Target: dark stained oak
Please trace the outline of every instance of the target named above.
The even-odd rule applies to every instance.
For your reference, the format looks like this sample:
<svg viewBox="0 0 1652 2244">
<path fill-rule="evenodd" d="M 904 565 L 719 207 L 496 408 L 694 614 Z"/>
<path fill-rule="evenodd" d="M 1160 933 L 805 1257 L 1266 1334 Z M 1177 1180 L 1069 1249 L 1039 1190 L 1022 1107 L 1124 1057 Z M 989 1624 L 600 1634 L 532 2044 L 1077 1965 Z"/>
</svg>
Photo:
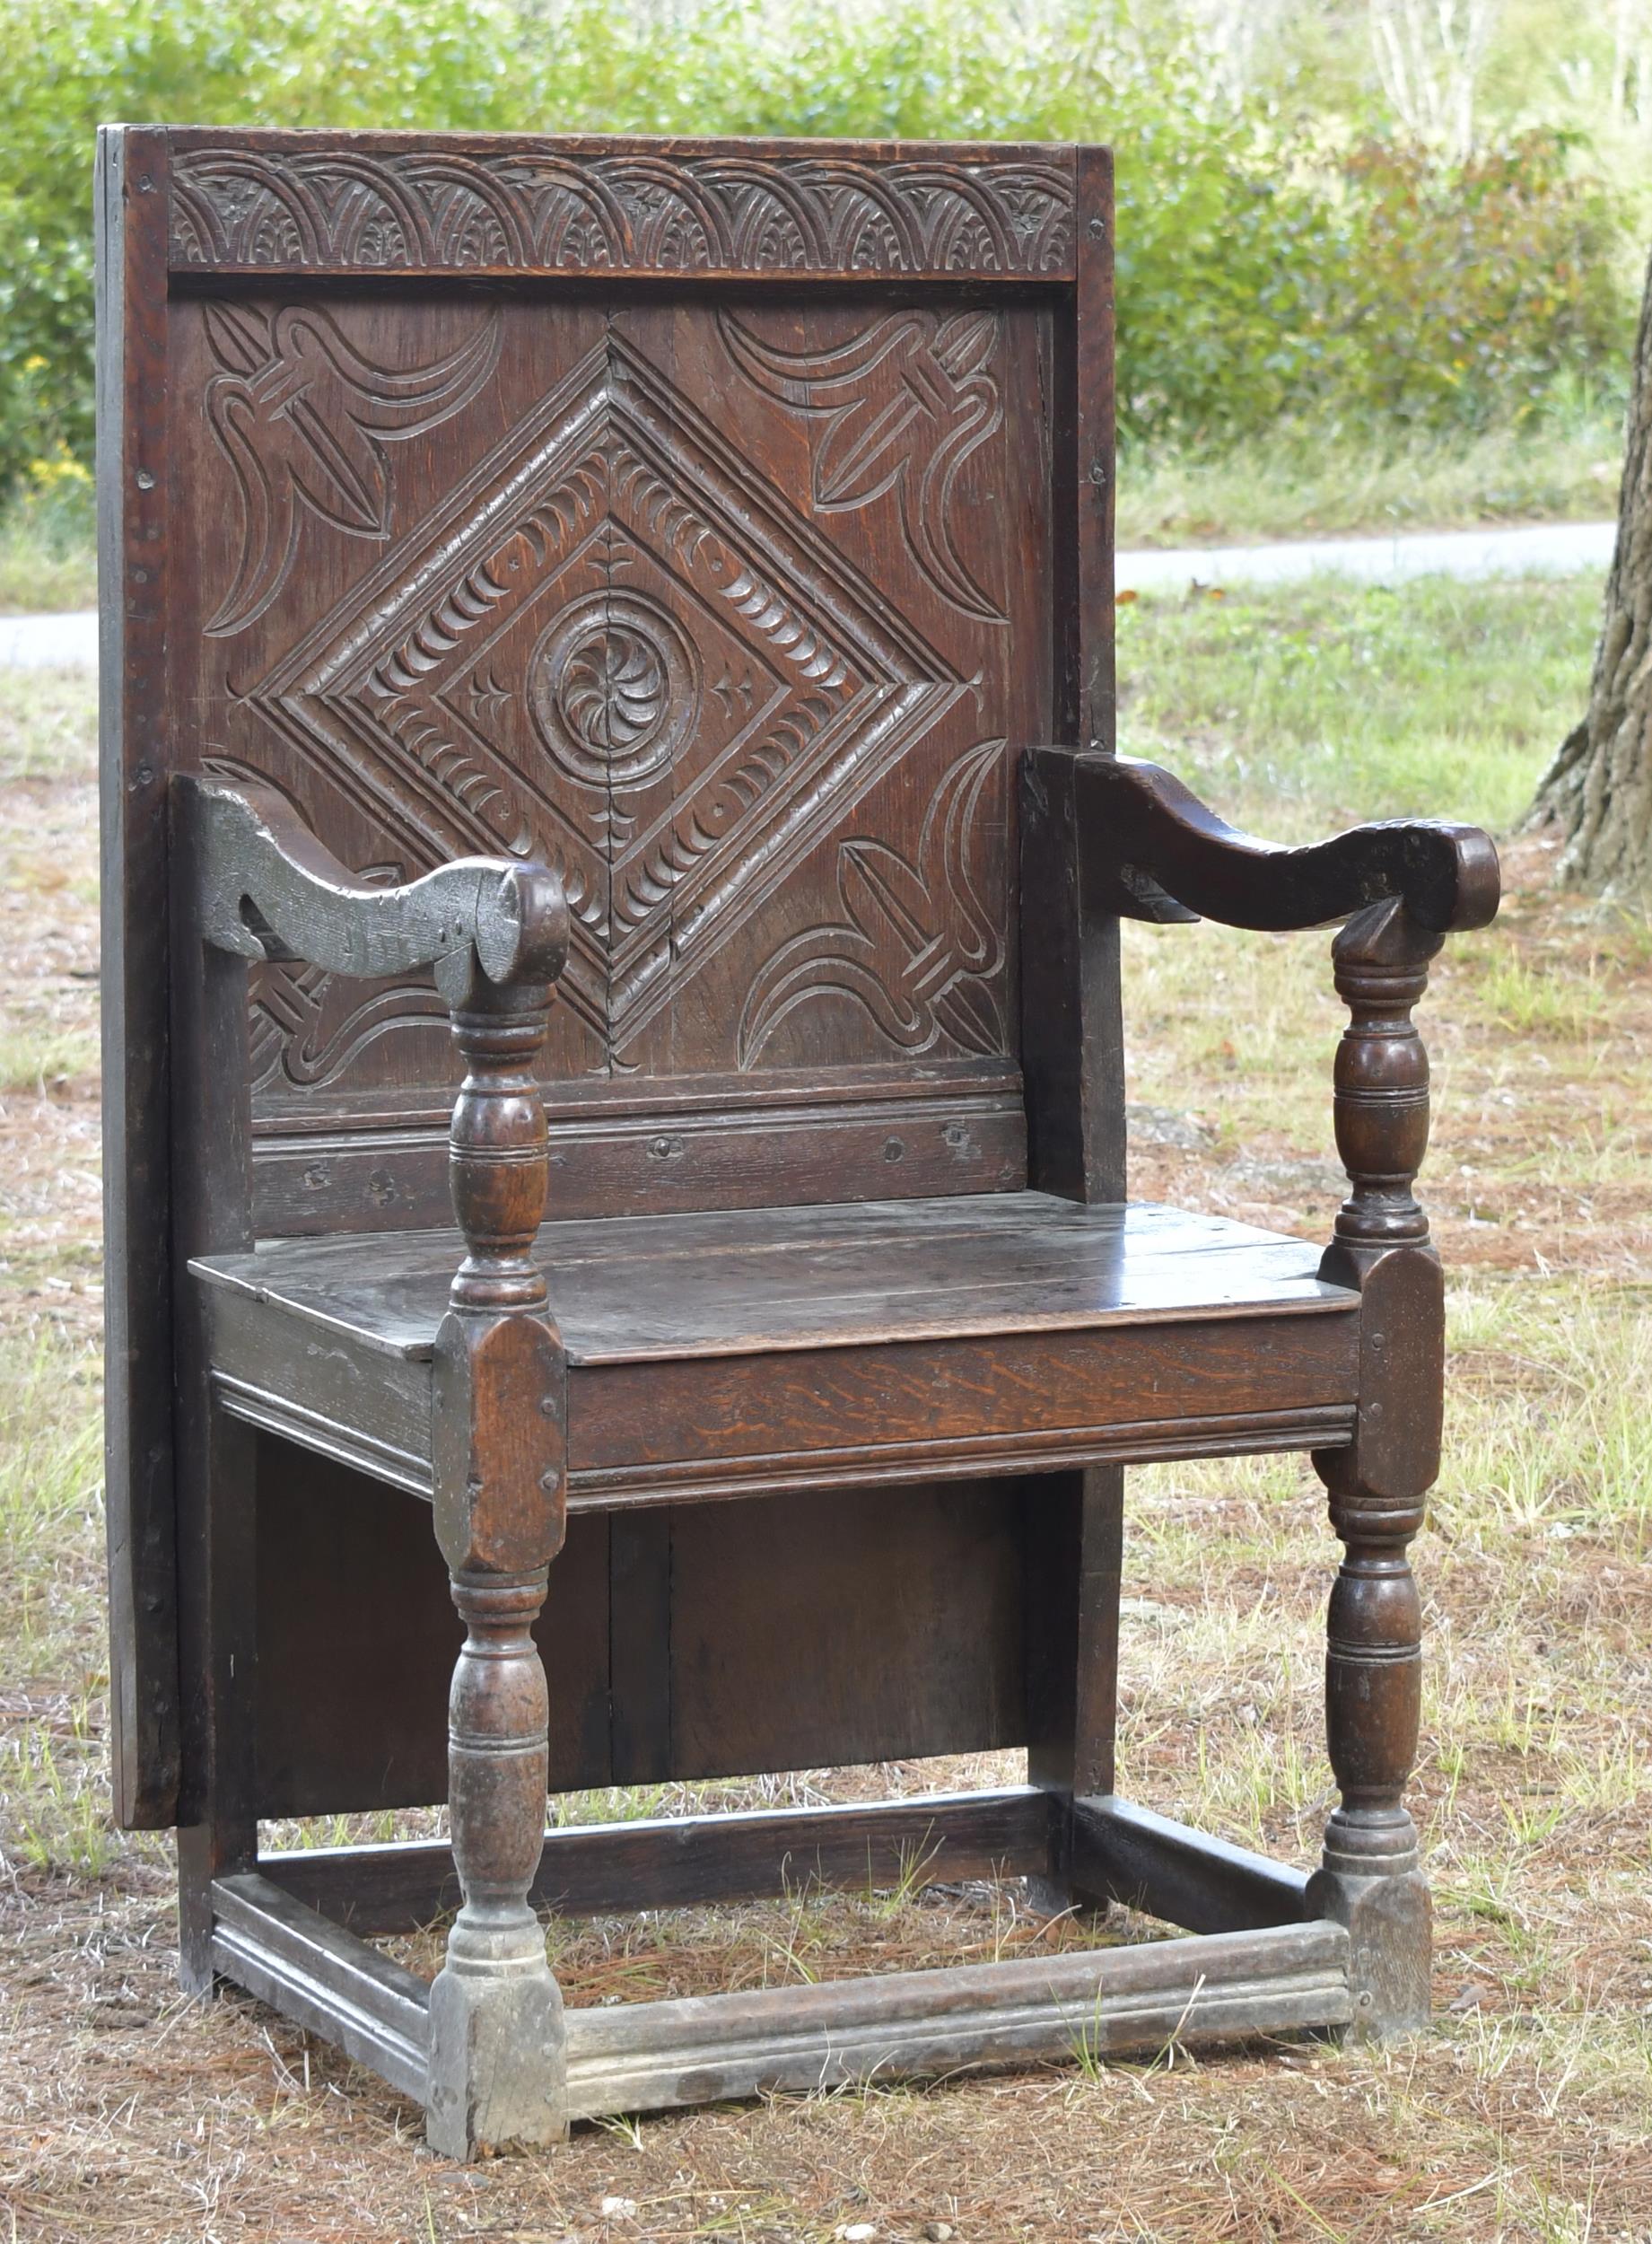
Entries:
<svg viewBox="0 0 1652 2244">
<path fill-rule="evenodd" d="M 377 2072 L 404 2094 L 423 2100 L 427 2064 L 430 1996 L 429 1985 L 254 1871 L 216 1880 L 210 1890 L 214 1968 Z"/>
<path fill-rule="evenodd" d="M 555 1217 L 1014 1191 L 1028 1178 L 1018 1020 L 1016 758 L 1065 728 L 1054 705 L 1055 479 L 1045 414 L 1077 342 L 1065 311 L 1076 250 L 1078 160 L 1072 151 L 522 141 L 431 145 L 419 138 L 110 130 L 102 152 L 107 956 L 109 961 L 111 1568 L 122 1813 L 163 1826 L 191 1779 L 180 1762 L 167 1183 L 172 1160 L 166 1024 L 165 803 L 184 774 L 284 812 L 287 855 L 301 820 L 354 894 L 411 890 L 458 860 L 542 862 L 563 880 L 572 932 L 540 1073 Z M 307 939 L 235 945 L 249 961 L 250 1229 L 266 1239 L 444 1224 L 453 1072 L 446 1001 L 426 966 L 385 964 L 364 981 Z M 1106 344 L 1087 343 L 1086 399 L 1106 397 Z M 1106 559 L 1090 537 L 1086 600 Z M 1086 405 L 1091 453 L 1106 425 Z"/>
<path fill-rule="evenodd" d="M 1149 919 L 1201 915 L 1230 925 L 1280 931 L 1335 922 L 1385 899 L 1399 901 L 1417 927 L 1440 934 L 1490 924 L 1501 894 L 1498 856 L 1490 837 L 1477 828 L 1425 820 L 1394 821 L 1353 828 L 1324 843 L 1290 846 L 1262 842 L 1227 825 L 1169 772 L 1132 758 L 1074 758 L 1074 785 L 1087 819 L 1105 828 L 1111 886 L 1099 896 L 1095 908 Z M 1052 760 L 1041 753 L 1034 767 Z"/>
<path fill-rule="evenodd" d="M 225 1408 L 211 1375 L 206 1304 L 186 1274 L 190 1254 L 250 1245 L 247 1202 L 249 1158 L 244 975 L 235 959 L 202 940 L 206 880 L 198 831 L 179 801 L 169 841 L 170 973 L 166 1022 L 170 1066 L 172 1164 L 169 1195 L 174 1267 L 172 1334 L 180 1371 L 171 1399 L 179 1672 L 180 1779 L 173 1811 L 179 1828 L 180 1966 L 185 1984 L 198 1993 L 209 1988 L 214 1972 L 212 1883 L 248 1867 L 257 1850 L 256 1711 L 257 1538 L 251 1505 L 221 1499 L 224 1488 L 245 1492 L 251 1483 L 253 1447 L 246 1425 Z"/>
<path fill-rule="evenodd" d="M 1030 784 L 1032 757 L 1022 757 L 1018 925 L 1021 951 L 1020 1024 L 1029 1185 L 1090 1205 L 1124 1200 L 1126 1190 L 1123 1040 L 1117 921 L 1094 906 L 1100 853 L 1079 826 L 1070 755 L 1053 763 L 1042 787 Z M 1114 437 L 1113 156 L 1106 148 L 1076 150 L 1073 290 L 1057 311 L 1049 421 L 1054 512 L 1051 613 L 1055 741 L 1106 754 L 1114 747 L 1116 706 L 1113 619 Z M 1124 1485 L 1120 1463 L 1091 1463 L 1052 1485 L 1029 1573 L 1028 1774 L 1061 1798 L 1112 1786 Z M 1052 1886 L 1043 1896 L 1053 1907 L 1097 1897 Z"/>
<path fill-rule="evenodd" d="M 556 1793 L 656 1781 L 663 1743 L 672 1776 L 687 1781 L 1015 1747 L 1027 1733 L 1033 1647 L 1045 1640 L 1035 1576 L 1048 1477 L 903 1481 L 896 1501 L 887 1486 L 803 1488 L 730 1503 L 667 1502 L 633 1512 L 573 1506 L 535 1633 L 549 1689 L 549 1784 Z M 457 1643 L 447 1571 L 432 1538 L 429 1506 L 266 1434 L 258 1438 L 258 1784 L 261 1816 L 318 1815 L 441 1804 L 448 1791 L 446 1706 Z M 638 1595 L 637 1524 L 649 1533 L 647 1594 Z"/>
<path fill-rule="evenodd" d="M 554 977 L 564 965 L 566 917 L 559 883 L 552 881 L 537 944 L 532 899 L 517 890 L 504 941 L 490 960 L 478 907 L 477 937 L 450 986 L 453 1036 L 467 1070 L 452 1111 L 449 1178 L 464 1248 L 434 1339 L 431 1415 L 434 1529 L 465 1635 L 449 1694 L 449 1801 L 454 1858 L 463 1897 L 430 1998 L 426 2135 L 433 2150 L 461 2159 L 506 2143 L 542 2144 L 565 2136 L 561 1996 L 529 1898 L 538 1859 L 549 1772 L 547 1681 L 532 1633 L 566 1529 L 568 1412 L 565 1356 L 533 1249 L 546 1196 L 546 1123 L 536 1081 Z"/>
<path fill-rule="evenodd" d="M 177 530 L 202 562 L 176 619 L 178 680 L 210 771 L 278 788 L 359 879 L 403 884 L 455 857 L 542 860 L 563 878 L 572 932 L 543 1065 L 563 1212 L 657 1205 L 689 1153 L 669 1145 L 681 1101 L 718 1078 L 765 1126 L 730 1138 L 710 1193 L 774 1200 L 975 1188 L 1017 1158 L 1001 1087 L 1015 1083 L 1012 742 L 1049 734 L 1049 501 L 1038 419 L 1050 335 L 1037 300 L 992 307 L 830 298 L 806 315 L 763 298 L 609 305 L 589 299 L 284 294 L 182 296 L 174 310 L 178 443 L 189 498 Z M 371 1145 L 362 1198 L 380 1170 L 427 1177 L 431 1125 L 450 1088 L 441 995 L 417 972 L 354 979 L 274 957 L 255 974 L 255 1192 L 269 1160 L 299 1160 L 281 1229 L 303 1205 L 302 1140 Z M 841 1107 L 845 1068 L 935 1115 L 914 1141 L 898 1122 L 840 1151 L 812 1110 Z M 354 497 L 328 518 L 303 497 L 320 472 L 305 419 L 258 416 L 297 383 L 346 451 Z M 813 1139 L 812 1180 L 790 1151 L 795 1135 Z"/>
<path fill-rule="evenodd" d="M 569 2020 L 569 2106 L 574 2115 L 716 2101 L 776 2091 L 811 2092 L 877 2078 L 950 2074 L 967 2065 L 1105 2058 L 1347 2023 L 1347 1937 L 1340 1925 L 1318 1921 L 1201 1939 L 1148 1942 L 1005 1962 L 573 2012 Z"/>
<path fill-rule="evenodd" d="M 1356 2031 L 1366 2039 L 1393 2039 L 1426 2023 L 1429 2012 L 1430 1906 L 1416 1829 L 1403 1797 L 1416 1754 L 1421 1712 L 1421 1600 L 1409 1564 L 1409 1545 L 1424 1523 L 1426 1495 L 1438 1471 L 1443 1415 L 1444 1276 L 1412 1187 L 1426 1150 L 1429 1123 L 1428 1057 L 1411 1016 L 1444 935 L 1404 898 L 1369 905 L 1347 923 L 1333 944 L 1336 986 L 1351 1016 L 1335 1065 L 1335 1135 L 1352 1186 L 1321 1267 L 1361 1290 L 1361 1380 L 1355 1442 L 1345 1454 L 1317 1453 L 1314 1462 L 1329 1493 L 1330 1521 L 1345 1551 L 1327 1610 L 1326 1714 L 1329 1753 L 1342 1798 L 1326 1826 L 1321 1868 L 1310 1889 L 1314 1907 L 1349 1926 Z"/>
<path fill-rule="evenodd" d="M 546 1226 L 538 1249 L 569 1365 L 569 1501 L 576 1507 L 662 1501 L 881 1478 L 927 1479 L 940 1472 L 1031 1471 L 1070 1461 L 1336 1442 L 1354 1403 L 1352 1295 L 1319 1277 L 1315 1249 L 1229 1222 L 1147 1205 L 1093 1208 L 1026 1194 Z M 451 1232 L 287 1242 L 249 1256 L 201 1260 L 221 1399 L 231 1413 L 421 1493 L 429 1488 L 430 1360 L 458 1243 Z"/>
<path fill-rule="evenodd" d="M 576 2011 L 569 2016 L 566 2105 L 571 2118 L 718 2100 L 777 2091 L 809 2091 L 878 2078 L 948 2073 L 968 2064 L 1027 2064 L 1081 2053 L 1088 2061 L 1347 2023 L 1347 1935 L 1339 1924 L 1318 1922 L 954 1968 Z M 403 2090 L 415 2095 L 434 2026 L 422 1983 L 255 1872 L 214 1885 L 220 1927 L 216 1946 L 226 1970 Z"/>
<path fill-rule="evenodd" d="M 98 234 L 97 476 L 105 497 L 99 517 L 101 991 L 106 1266 L 106 1498 L 111 1646 L 111 1773 L 117 1817 L 128 1827 L 166 1827 L 177 1815 L 180 1774 L 177 1518 L 171 1403 L 173 1346 L 169 1216 L 170 1146 L 167 1069 L 167 872 L 166 577 L 161 565 L 169 520 L 162 432 L 152 407 L 163 387 L 169 337 L 165 278 L 170 153 L 165 133 L 134 131 L 103 146 L 95 199 Z"/>
<path fill-rule="evenodd" d="M 1314 1914 L 1307 1907 L 1307 1876 L 1112 1796 L 1084 1797 L 1071 1803 L 1069 1873 L 1078 1886 L 1196 1933 L 1229 1933 L 1297 1923 Z"/>
<path fill-rule="evenodd" d="M 613 1913 L 618 1909 L 684 1907 L 835 1887 L 870 1893 L 907 1883 L 1000 1878 L 1047 1871 L 1053 1836 L 1050 1799 L 1034 1787 L 809 1808 L 750 1810 L 547 1830 L 533 1895 L 538 1906 L 571 1916 Z M 259 1873 L 298 1900 L 361 1933 L 412 1932 L 456 1905 L 459 1892 L 450 1849 L 439 1842 L 402 1842 L 388 1847 L 290 1849 L 260 1857 Z"/>
<path fill-rule="evenodd" d="M 214 948 L 254 960 L 297 961 L 357 979 L 431 968 L 439 990 L 454 1005 L 465 1001 L 475 971 L 495 985 L 537 980 L 549 986 L 567 964 L 568 913 L 560 881 L 546 867 L 508 860 L 461 860 L 440 867 L 412 884 L 387 887 L 357 881 L 275 791 L 247 781 L 234 786 L 188 773 L 177 784 L 179 813 L 191 822 L 206 905 L 200 937 Z"/>
<path fill-rule="evenodd" d="M 424 2102 L 430 2143 L 456 2157 L 557 2142 L 576 2116 L 1063 2052 L 1097 2004 L 1097 2050 L 1300 2028 L 1397 2035 L 1427 2017 L 1428 1897 L 1405 1794 L 1420 1709 L 1420 1607 L 1407 1556 L 1440 1455 L 1443 1279 L 1411 1187 L 1427 1144 L 1427 1063 L 1411 1016 L 1443 938 L 1496 912 L 1496 853 L 1474 830 L 1412 820 L 1283 850 L 1233 830 L 1165 772 L 1114 755 L 1113 164 L 1106 149 L 109 128 L 98 178 L 111 1683 L 117 1813 L 128 1825 L 179 1828 L 180 1964 L 193 1989 L 232 1977 Z M 1131 1462 L 1293 1449 L 1312 1452 L 1344 1555 L 1327 1614 L 1327 1729 L 1339 1801 L 1311 1877 L 1130 1808 L 1116 1798 L 1119 1595 Z M 1128 1199 L 1119 920 L 1199 916 L 1252 928 L 1338 925 L 1333 973 L 1350 1013 L 1330 1104 L 1350 1189 L 1328 1248 Z M 564 2016 L 536 1910 L 660 1907 L 856 1874 L 869 1879 L 1019 1874 L 1039 1907 L 1136 1902 L 1209 1937 L 1006 1966 Z M 553 1834 L 546 1794 L 1026 1748 L 1027 1787 L 975 1800 Z M 260 1863 L 260 1819 L 447 1805 L 452 1846 Z M 459 1903 L 441 1972 L 427 1993 L 307 1903 L 371 1926 Z"/>
<path fill-rule="evenodd" d="M 1429 1067 L 1412 1014 L 1447 932 L 1489 925 L 1500 900 L 1499 861 L 1489 837 L 1475 828 L 1420 821 L 1368 826 L 1307 847 L 1279 848 L 1235 831 L 1156 766 L 1080 758 L 1075 788 L 1094 826 L 1105 821 L 1114 882 L 1110 909 L 1154 920 L 1204 914 L 1231 925 L 1278 930 L 1344 920 L 1333 945 L 1333 980 L 1352 1017 L 1336 1054 L 1333 1101 L 1336 1141 L 1351 1184 L 1320 1272 L 1361 1293 L 1359 1395 L 1354 1442 L 1315 1454 L 1344 1554 L 1327 1610 L 1326 1712 L 1329 1753 L 1340 1792 L 1306 1907 L 1349 1927 L 1352 2032 L 1359 2039 L 1394 2039 L 1426 2025 L 1429 2008 L 1430 1902 L 1415 1828 L 1403 1799 L 1416 1752 L 1421 1711 L 1421 1602 L 1407 1556 L 1439 1464 L 1444 1372 L 1444 1276 L 1412 1188 L 1429 1139 Z"/>
<path fill-rule="evenodd" d="M 1233 1221 L 1143 1203 L 1086 1207 L 1052 1196 L 1020 1194 L 546 1224 L 535 1249 L 571 1366 L 585 1366 L 1220 1317 L 1346 1309 L 1348 1293 L 1321 1278 L 1317 1248 Z M 250 1255 L 199 1258 L 197 1276 L 368 1346 L 415 1361 L 430 1357 L 460 1242 L 453 1231 L 273 1242 Z"/>
<path fill-rule="evenodd" d="M 1074 264 L 1074 150 L 1043 144 L 957 145 L 942 149 L 800 140 L 537 138 L 364 133 L 339 141 L 301 132 L 194 129 L 170 136 L 179 153 L 170 240 L 173 267 L 352 276 L 370 283 L 420 272 L 618 276 L 670 285 L 749 274 L 786 280 L 861 281 L 882 276 L 980 283 L 1071 280 Z"/>
</svg>

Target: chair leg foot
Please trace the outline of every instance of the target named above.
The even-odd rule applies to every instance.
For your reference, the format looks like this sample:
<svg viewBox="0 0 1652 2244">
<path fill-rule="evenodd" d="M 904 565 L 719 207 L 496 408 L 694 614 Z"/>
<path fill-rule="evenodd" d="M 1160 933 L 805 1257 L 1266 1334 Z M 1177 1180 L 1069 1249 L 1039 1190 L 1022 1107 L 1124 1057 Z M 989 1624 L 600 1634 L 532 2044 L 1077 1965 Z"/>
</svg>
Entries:
<svg viewBox="0 0 1652 2244">
<path fill-rule="evenodd" d="M 1427 1881 L 1419 1871 L 1398 1876 L 1359 1877 L 1322 1870 L 1310 1879 L 1307 1897 L 1307 1915 L 1338 1922 L 1348 1929 L 1350 1945 L 1349 1976 L 1354 2016 L 1343 2038 L 1358 2044 L 1384 2044 L 1426 2029 L 1430 2016 L 1431 1907 Z"/>
<path fill-rule="evenodd" d="M 1399 1879 L 1346 1879 L 1332 1870 L 1321 1870 L 1308 1879 L 1307 1915 L 1328 1917 L 1349 1932 L 1349 1994 L 1353 1999 L 1353 2020 L 1343 2038 L 1350 2042 L 1398 2042 L 1409 2033 L 1422 2033 L 1429 2019 L 1429 1963 L 1432 1959 L 1432 1907 L 1428 1898 L 1428 1881 L 1419 1871 Z"/>
<path fill-rule="evenodd" d="M 1106 1895 L 1080 1889 L 1058 1878 L 1032 1873 L 1024 1875 L 1023 1881 L 1027 1907 L 1035 1915 L 1045 1918 L 1055 1918 L 1077 1911 L 1088 1915 L 1105 1916 L 1112 1907 Z"/>
<path fill-rule="evenodd" d="M 179 1898 L 179 1980 L 185 1993 L 197 1997 L 211 1997 L 216 1982 L 211 1953 L 212 1928 L 210 1834 L 199 1827 L 179 1830 L 177 1841 Z"/>
<path fill-rule="evenodd" d="M 178 1902 L 179 1941 L 179 1981 L 186 1994 L 208 1999 L 215 1994 L 219 1982 L 213 1954 L 214 1919 L 213 1887 L 215 1877 L 253 1864 L 257 1853 L 256 1823 L 226 1830 L 207 1820 L 177 1831 Z"/>
<path fill-rule="evenodd" d="M 468 2161 L 509 2146 L 541 2147 L 567 2138 L 565 2035 L 561 1992 L 546 1959 L 543 1932 L 529 1913 L 524 1924 L 517 1911 L 462 1910 L 450 1938 L 447 1962 L 431 1989 L 426 2132 L 431 2148 L 447 2157 Z"/>
</svg>

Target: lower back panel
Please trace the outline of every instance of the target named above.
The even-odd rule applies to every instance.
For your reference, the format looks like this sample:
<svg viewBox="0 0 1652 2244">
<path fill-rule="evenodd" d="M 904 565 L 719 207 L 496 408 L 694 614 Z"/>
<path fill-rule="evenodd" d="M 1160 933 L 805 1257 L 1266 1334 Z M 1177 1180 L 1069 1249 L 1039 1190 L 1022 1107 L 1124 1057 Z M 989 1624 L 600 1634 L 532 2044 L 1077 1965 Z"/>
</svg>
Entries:
<svg viewBox="0 0 1652 2244">
<path fill-rule="evenodd" d="M 997 1481 L 815 1494 L 573 1517 L 537 1634 L 551 1691 L 550 1786 L 553 1792 L 987 1749 L 1027 1740 L 1028 1523 L 1058 1500 L 1049 1481 Z M 446 1696 L 460 1634 L 424 1503 L 262 1436 L 258 1481 L 259 1811 L 266 1818 L 436 1804 L 446 1797 Z"/>
</svg>

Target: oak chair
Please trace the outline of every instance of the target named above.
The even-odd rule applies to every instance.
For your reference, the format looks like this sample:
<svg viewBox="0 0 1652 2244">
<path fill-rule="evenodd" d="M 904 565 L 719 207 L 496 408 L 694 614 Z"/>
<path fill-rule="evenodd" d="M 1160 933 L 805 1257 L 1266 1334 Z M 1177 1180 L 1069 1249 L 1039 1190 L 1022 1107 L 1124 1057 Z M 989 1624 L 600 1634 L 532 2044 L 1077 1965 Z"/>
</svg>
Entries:
<svg viewBox="0 0 1652 2244">
<path fill-rule="evenodd" d="M 1079 2029 L 1109 2051 L 1298 2027 L 1397 2034 L 1428 2015 L 1428 1896 L 1403 1794 L 1418 1731 L 1420 1608 L 1406 1556 L 1438 1462 L 1442 1277 L 1411 1187 L 1427 1139 L 1427 1063 L 1410 1016 L 1443 936 L 1494 915 L 1496 855 L 1473 829 L 1403 823 L 1279 851 L 1231 832 L 1161 771 L 1113 757 L 1110 165 L 1102 149 L 357 136 L 129 127 L 102 136 L 99 193 L 109 1225 L 109 1495 L 116 1795 L 127 1825 L 178 1828 L 184 1979 L 245 1986 L 418 2099 L 444 2152 L 555 2140 L 574 2118 L 853 2077 L 1061 2056 Z M 1345 1551 L 1329 1603 L 1326 1722 L 1341 1799 L 1311 1876 L 1130 1807 L 1113 1790 L 1123 1467 L 1132 1460 L 1308 1450 Z M 1351 1188 L 1326 1248 L 1126 1199 L 1117 923 L 1199 916 L 1255 929 L 1337 925 L 1335 1130 Z M 1135 1902 L 1192 1936 L 1018 1963 L 564 2013 L 536 1912 L 660 1907 L 903 1873 L 1027 1876 L 1085 1900 Z M 545 1833 L 546 1793 L 1026 1746 L 1027 1784 L 992 1793 Z M 453 1843 L 260 1852 L 259 1820 L 446 1803 Z M 368 1944 L 457 1905 L 443 1970 L 430 1987 Z"/>
</svg>

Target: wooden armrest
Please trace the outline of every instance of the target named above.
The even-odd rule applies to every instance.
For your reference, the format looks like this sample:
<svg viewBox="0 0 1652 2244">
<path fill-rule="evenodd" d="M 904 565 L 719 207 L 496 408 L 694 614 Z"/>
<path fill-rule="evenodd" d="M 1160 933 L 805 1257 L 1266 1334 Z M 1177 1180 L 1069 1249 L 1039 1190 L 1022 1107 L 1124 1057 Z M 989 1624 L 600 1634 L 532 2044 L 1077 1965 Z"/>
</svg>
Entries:
<svg viewBox="0 0 1652 2244">
<path fill-rule="evenodd" d="M 1353 828 L 1323 843 L 1299 846 L 1269 845 L 1228 826 L 1167 771 L 1145 761 L 1081 755 L 1073 758 L 1081 830 L 1102 854 L 1103 885 L 1095 907 L 1123 916 L 1158 921 L 1202 916 L 1240 928 L 1282 931 L 1344 921 L 1367 907 L 1393 899 L 1417 928 L 1436 935 L 1489 925 L 1497 912 L 1501 884 L 1496 849 L 1487 834 L 1472 827 L 1420 820 L 1376 823 Z"/>
<path fill-rule="evenodd" d="M 328 850 L 284 798 L 269 787 L 186 774 L 174 782 L 195 831 L 205 892 L 201 899 L 203 936 L 215 947 L 256 960 L 291 959 L 350 977 L 380 977 L 433 965 L 438 987 L 451 1005 L 462 1004 L 478 969 L 494 986 L 551 984 L 564 969 L 568 944 L 568 916 L 561 879 L 543 865 L 482 857 L 454 861 L 404 886 L 367 887 Z"/>
<path fill-rule="evenodd" d="M 331 855 L 284 798 L 268 787 L 186 774 L 173 782 L 201 938 L 213 948 L 253 960 L 294 959 L 348 977 L 380 977 L 433 965 L 465 1070 L 450 1119 L 449 1174 L 454 1211 L 466 1246 L 435 1339 L 432 1396 L 432 1477 L 437 1541 L 448 1561 L 470 1650 L 505 1633 L 502 1661 L 526 1660 L 526 1620 L 537 1611 L 565 1521 L 566 1362 L 532 1248 L 546 1208 L 549 1173 L 546 1121 L 538 1082 L 554 984 L 565 964 L 570 922 L 561 878 L 544 866 L 484 857 L 459 860 L 401 887 L 369 888 Z M 454 1719 L 454 1783 L 485 1830 L 489 1787 L 521 1782 L 493 1735 L 508 1723 L 529 1686 L 516 1683 L 495 1704 L 473 1688 L 465 1717 L 481 1738 L 473 1768 Z M 246 993 L 229 993 L 244 1027 Z"/>
</svg>

